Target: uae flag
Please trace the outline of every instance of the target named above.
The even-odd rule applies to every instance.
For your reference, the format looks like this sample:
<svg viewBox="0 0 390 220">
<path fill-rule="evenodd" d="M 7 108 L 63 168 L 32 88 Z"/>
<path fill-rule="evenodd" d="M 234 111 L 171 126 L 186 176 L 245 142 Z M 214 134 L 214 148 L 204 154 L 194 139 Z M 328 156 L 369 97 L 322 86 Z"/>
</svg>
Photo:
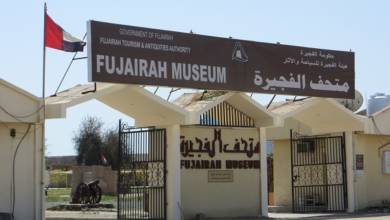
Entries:
<svg viewBox="0 0 390 220">
<path fill-rule="evenodd" d="M 64 30 L 57 24 L 56 24 L 50 16 L 46 13 L 45 14 L 45 46 L 48 47 L 52 48 L 69 52 L 74 52 L 83 51 L 84 45 L 85 47 L 85 42 L 75 37 L 74 37 Z"/>
</svg>

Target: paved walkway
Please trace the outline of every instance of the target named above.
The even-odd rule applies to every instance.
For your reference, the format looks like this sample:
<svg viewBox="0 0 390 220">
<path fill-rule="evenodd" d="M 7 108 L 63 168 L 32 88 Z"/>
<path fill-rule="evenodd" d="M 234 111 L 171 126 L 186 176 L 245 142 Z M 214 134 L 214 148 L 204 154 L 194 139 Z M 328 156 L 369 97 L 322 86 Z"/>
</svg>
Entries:
<svg viewBox="0 0 390 220">
<path fill-rule="evenodd" d="M 328 219 L 341 220 L 390 220 L 390 213 L 361 213 L 349 214 L 345 213 L 335 214 L 306 214 L 284 213 L 270 213 L 268 218 L 212 218 L 218 220 L 248 220 L 271 219 L 286 220 L 291 219 L 295 220 L 299 219 L 306 220 L 324 220 Z M 112 220 L 116 219 L 116 212 L 85 211 L 46 211 L 46 220 L 108 220 Z"/>
<path fill-rule="evenodd" d="M 91 211 L 46 211 L 46 220 L 104 220 L 112 220 L 117 219 L 117 213 L 115 212 L 111 212 Z"/>
<path fill-rule="evenodd" d="M 321 220 L 331 219 L 344 220 L 357 220 L 361 219 L 372 220 L 390 220 L 390 213 L 356 213 L 352 214 L 344 213 L 340 213 L 334 214 L 336 213 L 316 214 L 306 214 L 286 213 L 270 213 L 269 216 L 272 219 L 293 219 L 314 220 L 316 219 Z"/>
</svg>

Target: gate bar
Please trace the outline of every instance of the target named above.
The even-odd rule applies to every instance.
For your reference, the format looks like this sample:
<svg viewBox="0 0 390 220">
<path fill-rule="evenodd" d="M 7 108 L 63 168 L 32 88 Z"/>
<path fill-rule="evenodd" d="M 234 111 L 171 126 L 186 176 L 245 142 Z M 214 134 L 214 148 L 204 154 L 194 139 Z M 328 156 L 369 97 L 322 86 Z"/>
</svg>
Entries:
<svg viewBox="0 0 390 220">
<path fill-rule="evenodd" d="M 119 213 L 121 209 L 120 210 L 119 204 L 120 206 L 120 180 L 121 182 L 120 175 L 122 162 L 121 164 L 121 131 L 122 123 L 120 118 L 119 122 L 118 133 L 118 153 L 117 157 L 118 163 L 117 182 L 117 219 L 120 219 L 120 213 Z"/>
<path fill-rule="evenodd" d="M 293 149 L 294 151 L 293 146 L 293 132 L 291 128 L 290 130 L 290 150 L 291 164 L 290 168 L 291 170 L 291 182 L 292 198 L 292 211 L 295 212 L 295 200 L 294 189 L 294 185 L 293 168 Z"/>
</svg>

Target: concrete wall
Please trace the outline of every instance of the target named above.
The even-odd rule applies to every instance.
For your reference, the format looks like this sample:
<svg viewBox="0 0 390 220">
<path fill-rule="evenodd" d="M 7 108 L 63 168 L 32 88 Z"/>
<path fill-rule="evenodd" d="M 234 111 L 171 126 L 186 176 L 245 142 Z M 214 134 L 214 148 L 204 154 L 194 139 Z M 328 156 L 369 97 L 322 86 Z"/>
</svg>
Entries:
<svg viewBox="0 0 390 220">
<path fill-rule="evenodd" d="M 193 218 L 198 213 L 202 213 L 209 217 L 256 216 L 260 214 L 260 169 L 232 169 L 233 173 L 233 182 L 208 182 L 208 171 L 213 169 L 184 169 L 182 165 L 181 174 L 181 193 L 182 209 L 185 219 Z M 256 153 L 250 159 L 244 152 L 236 153 L 220 153 L 217 146 L 215 157 L 211 158 L 207 153 L 194 153 L 194 157 L 185 157 L 181 156 L 181 160 L 221 160 L 222 165 L 220 170 L 226 170 L 225 163 L 226 160 L 260 160 L 260 154 Z M 221 128 L 221 135 L 224 145 L 229 143 L 229 149 L 232 149 L 235 142 L 235 138 L 242 138 L 246 140 L 253 138 L 256 144 L 259 140 L 259 133 L 258 129 Z M 194 140 L 196 136 L 202 140 L 206 138 L 212 141 L 214 138 L 214 127 L 181 127 L 181 135 L 186 140 Z M 194 144 L 196 150 L 198 145 Z"/>
<path fill-rule="evenodd" d="M 383 151 L 390 150 L 390 145 L 380 150 L 378 148 L 383 144 L 390 141 L 390 136 L 374 135 L 364 135 L 360 134 L 358 135 L 354 135 L 354 146 L 355 144 L 354 154 L 364 154 L 364 169 L 358 171 L 354 166 L 355 172 L 355 204 L 357 209 L 363 209 L 367 207 L 381 205 L 383 200 L 387 200 L 390 201 L 390 192 L 389 188 L 390 184 L 390 174 L 385 174 L 382 172 L 383 166 Z"/>
<path fill-rule="evenodd" d="M 292 206 L 291 202 L 292 200 L 291 177 L 291 156 L 290 152 L 291 152 L 290 144 L 289 140 L 278 140 L 273 142 L 274 171 L 274 206 L 281 206 L 284 210 L 288 211 L 292 211 Z"/>
<path fill-rule="evenodd" d="M 39 192 L 40 190 L 40 174 L 39 170 L 40 164 L 40 142 L 41 144 L 40 135 L 41 130 L 39 126 L 32 126 L 30 131 L 21 144 L 16 157 L 15 178 L 15 220 L 34 219 L 39 219 L 41 207 Z M 26 131 L 28 125 L 19 123 L 2 123 L 0 126 L 0 150 L 1 148 L 0 158 L 0 212 L 5 213 L 12 213 L 12 199 L 11 189 L 12 173 L 13 155 L 17 146 L 21 138 Z M 10 135 L 10 128 L 16 128 L 16 137 L 12 138 Z"/>
<path fill-rule="evenodd" d="M 78 185 L 82 182 L 88 182 L 97 179 L 100 181 L 99 184 L 103 194 L 116 194 L 117 192 L 117 171 L 112 170 L 110 166 L 73 166 L 72 169 L 72 192 L 75 190 Z"/>
</svg>

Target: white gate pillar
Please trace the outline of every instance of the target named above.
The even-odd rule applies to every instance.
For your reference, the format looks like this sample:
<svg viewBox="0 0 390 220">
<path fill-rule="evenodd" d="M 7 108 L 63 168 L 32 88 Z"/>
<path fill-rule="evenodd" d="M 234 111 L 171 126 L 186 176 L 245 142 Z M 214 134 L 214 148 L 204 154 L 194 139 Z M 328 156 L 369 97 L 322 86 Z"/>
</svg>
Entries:
<svg viewBox="0 0 390 220">
<path fill-rule="evenodd" d="M 268 217 L 268 186 L 267 165 L 267 149 L 266 144 L 267 146 L 266 137 L 266 129 L 264 128 L 260 128 L 260 167 L 261 181 L 260 179 L 261 185 L 260 191 L 261 193 L 261 216 Z"/>
<path fill-rule="evenodd" d="M 350 213 L 355 211 L 354 180 L 354 174 L 353 165 L 354 161 L 353 148 L 353 135 L 352 131 L 349 131 L 345 132 L 345 141 L 346 161 L 346 171 L 347 181 L 348 203 L 348 207 L 347 211 Z"/>
<path fill-rule="evenodd" d="M 174 220 L 180 220 L 181 213 L 180 209 L 181 205 L 181 184 L 180 155 L 180 125 L 172 125 L 166 127 L 167 135 L 166 139 L 167 139 L 166 163 L 167 172 L 166 176 L 167 204 L 166 212 L 167 210 L 167 219 Z"/>
</svg>

